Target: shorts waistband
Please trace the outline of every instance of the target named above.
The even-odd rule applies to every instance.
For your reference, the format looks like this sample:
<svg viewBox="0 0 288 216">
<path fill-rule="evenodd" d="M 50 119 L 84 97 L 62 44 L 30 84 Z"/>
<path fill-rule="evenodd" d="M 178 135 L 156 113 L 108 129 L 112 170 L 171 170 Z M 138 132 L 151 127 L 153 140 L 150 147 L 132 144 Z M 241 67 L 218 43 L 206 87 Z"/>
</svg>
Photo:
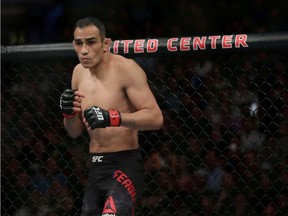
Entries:
<svg viewBox="0 0 288 216">
<path fill-rule="evenodd" d="M 93 165 L 100 165 L 104 163 L 104 164 L 116 162 L 129 158 L 133 157 L 137 157 L 141 156 L 140 151 L 139 149 L 135 149 L 131 150 L 127 150 L 115 152 L 94 153 L 90 153 L 89 155 L 90 159 L 90 163 L 91 161 Z"/>
</svg>

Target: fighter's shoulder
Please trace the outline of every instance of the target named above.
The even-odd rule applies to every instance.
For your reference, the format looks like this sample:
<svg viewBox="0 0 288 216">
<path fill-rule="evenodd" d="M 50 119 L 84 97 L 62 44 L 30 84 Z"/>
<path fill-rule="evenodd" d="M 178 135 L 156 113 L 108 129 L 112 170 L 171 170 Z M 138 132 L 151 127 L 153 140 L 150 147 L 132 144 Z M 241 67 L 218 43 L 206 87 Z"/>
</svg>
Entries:
<svg viewBox="0 0 288 216">
<path fill-rule="evenodd" d="M 83 71 L 88 69 L 84 68 L 80 63 L 78 64 L 74 67 L 73 74 L 74 75 L 72 75 L 74 79 L 79 79 L 79 76 L 80 78 L 83 74 Z"/>
<path fill-rule="evenodd" d="M 73 71 L 74 73 L 80 71 L 85 70 L 85 69 L 80 63 L 75 66 Z"/>
<path fill-rule="evenodd" d="M 118 68 L 127 72 L 132 70 L 133 71 L 141 69 L 140 67 L 133 59 L 129 58 L 119 55 L 115 55 L 113 56 L 114 58 L 114 63 L 117 67 Z"/>
<path fill-rule="evenodd" d="M 147 79 L 144 70 L 132 59 L 124 57 L 119 55 L 119 56 L 116 57 L 115 64 L 116 68 L 115 73 L 117 70 L 117 74 L 114 74 L 120 79 L 118 80 L 122 80 L 123 85 L 127 86 L 136 85 L 140 82 Z"/>
</svg>

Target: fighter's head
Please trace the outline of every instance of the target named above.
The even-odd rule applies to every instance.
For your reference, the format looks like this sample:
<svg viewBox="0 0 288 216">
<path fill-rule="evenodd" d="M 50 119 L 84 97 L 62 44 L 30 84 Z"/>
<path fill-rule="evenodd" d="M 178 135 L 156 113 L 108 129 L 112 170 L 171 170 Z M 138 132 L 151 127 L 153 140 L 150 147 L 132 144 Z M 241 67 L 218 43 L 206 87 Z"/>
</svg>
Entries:
<svg viewBox="0 0 288 216">
<path fill-rule="evenodd" d="M 104 23 L 98 19 L 93 17 L 86 17 L 77 21 L 74 27 L 74 33 L 76 29 L 79 28 L 81 29 L 91 25 L 93 25 L 97 27 L 99 31 L 100 36 L 102 41 L 106 38 L 106 29 Z"/>
</svg>

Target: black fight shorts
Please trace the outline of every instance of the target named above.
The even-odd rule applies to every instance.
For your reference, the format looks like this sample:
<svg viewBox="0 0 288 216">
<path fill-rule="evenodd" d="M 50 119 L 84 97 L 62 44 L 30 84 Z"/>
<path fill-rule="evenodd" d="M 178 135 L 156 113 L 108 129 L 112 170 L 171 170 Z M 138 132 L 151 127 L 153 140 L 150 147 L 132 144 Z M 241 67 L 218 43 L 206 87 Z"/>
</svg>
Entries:
<svg viewBox="0 0 288 216">
<path fill-rule="evenodd" d="M 139 150 L 137 149 L 111 153 L 104 153 L 90 154 L 90 159 L 92 163 L 89 173 L 86 189 L 84 195 L 81 216 L 135 216 L 135 205 L 144 187 L 144 172 L 143 159 Z"/>
</svg>

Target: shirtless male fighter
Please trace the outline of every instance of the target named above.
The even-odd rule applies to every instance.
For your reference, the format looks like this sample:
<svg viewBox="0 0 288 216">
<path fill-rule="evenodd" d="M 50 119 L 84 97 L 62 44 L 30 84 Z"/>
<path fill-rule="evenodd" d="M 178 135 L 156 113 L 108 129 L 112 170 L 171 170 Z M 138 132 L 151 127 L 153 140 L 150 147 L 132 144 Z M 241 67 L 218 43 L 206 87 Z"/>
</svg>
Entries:
<svg viewBox="0 0 288 216">
<path fill-rule="evenodd" d="M 146 74 L 134 60 L 109 52 L 111 39 L 106 37 L 105 25 L 98 19 L 91 17 L 87 17 L 80 20 L 75 24 L 73 45 L 80 62 L 74 69 L 71 84 L 71 89 L 66 89 L 60 96 L 60 108 L 64 117 L 63 124 L 69 135 L 73 138 L 79 137 L 86 128 L 90 137 L 89 149 L 92 165 L 89 171 L 88 180 L 83 200 L 82 216 L 125 216 L 135 215 L 135 202 L 140 195 L 144 185 L 144 174 L 143 161 L 139 150 L 138 135 L 138 130 L 159 130 L 163 124 L 163 116 L 154 96 L 148 85 Z"/>
</svg>

